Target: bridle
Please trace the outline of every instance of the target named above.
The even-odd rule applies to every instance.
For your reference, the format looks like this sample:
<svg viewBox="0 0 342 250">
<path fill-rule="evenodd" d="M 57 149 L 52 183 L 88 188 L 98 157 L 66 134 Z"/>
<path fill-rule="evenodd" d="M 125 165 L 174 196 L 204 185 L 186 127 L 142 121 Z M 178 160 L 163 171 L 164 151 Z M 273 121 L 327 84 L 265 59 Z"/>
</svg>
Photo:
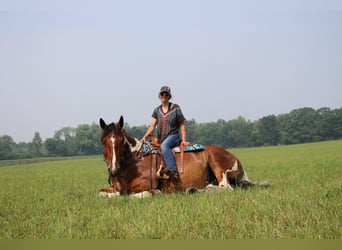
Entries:
<svg viewBox="0 0 342 250">
<path fill-rule="evenodd" d="M 161 153 L 159 149 L 153 148 L 149 142 L 142 143 L 135 138 L 136 142 L 135 146 L 132 145 L 126 134 L 127 134 L 125 130 L 121 128 L 120 133 L 122 134 L 124 151 L 122 153 L 121 159 L 118 159 L 115 154 L 115 141 L 117 133 L 113 130 L 113 135 L 109 138 L 112 142 L 112 150 L 111 148 L 112 158 L 111 167 L 108 168 L 108 181 L 109 185 L 114 185 L 111 181 L 111 177 L 124 177 L 122 174 L 122 170 L 121 165 L 125 159 L 124 158 L 126 153 L 125 150 L 130 150 L 132 160 L 137 162 L 141 160 L 144 156 L 149 155 L 150 157 L 150 164 L 149 162 L 150 168 L 149 174 L 150 184 L 150 190 L 154 189 L 153 188 L 153 174 L 154 168 L 158 169 L 158 165 L 160 165 L 161 159 Z M 115 164 L 115 160 L 119 160 L 120 162 L 119 166 L 114 173 L 110 170 Z"/>
<path fill-rule="evenodd" d="M 118 176 L 118 172 L 120 172 L 121 164 L 125 159 L 126 150 L 128 150 L 129 149 L 133 159 L 138 160 L 138 158 L 144 153 L 141 151 L 146 145 L 146 143 L 142 143 L 138 140 L 134 138 L 135 139 L 135 143 L 134 147 L 128 138 L 126 132 L 123 128 L 119 130 L 122 136 L 123 140 L 123 141 L 119 143 L 123 143 L 122 148 L 123 146 L 123 149 L 122 156 L 118 159 L 115 152 L 115 144 L 116 136 L 119 134 L 115 131 L 114 127 L 112 133 L 114 134 L 110 137 L 111 143 L 111 149 L 112 159 L 111 164 L 108 169 L 109 169 L 110 177 L 114 177 Z M 113 166 L 117 167 L 117 161 L 119 162 L 119 166 L 116 170 L 116 174 L 113 174 L 111 170 Z M 108 165 L 108 160 L 107 163 Z"/>
</svg>

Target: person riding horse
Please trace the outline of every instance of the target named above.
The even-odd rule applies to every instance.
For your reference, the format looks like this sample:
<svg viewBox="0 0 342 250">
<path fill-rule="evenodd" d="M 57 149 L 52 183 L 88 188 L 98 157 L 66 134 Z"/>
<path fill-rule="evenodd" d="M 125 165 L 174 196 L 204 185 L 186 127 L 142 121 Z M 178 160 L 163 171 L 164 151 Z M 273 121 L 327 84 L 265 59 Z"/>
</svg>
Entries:
<svg viewBox="0 0 342 250">
<path fill-rule="evenodd" d="M 189 151 L 187 145 L 185 154 L 179 153 L 175 154 L 176 163 L 179 167 L 179 174 L 178 179 L 164 177 L 164 170 L 160 169 L 161 163 L 158 153 L 150 153 L 144 154 L 145 151 L 141 151 L 141 141 L 126 132 L 123 127 L 124 123 L 123 116 L 120 116 L 119 122 L 107 124 L 101 117 L 99 121 L 102 130 L 101 141 L 103 144 L 103 153 L 112 186 L 100 190 L 101 192 L 110 193 L 114 193 L 118 192 L 123 195 L 128 194 L 135 194 L 147 191 L 154 192 L 159 190 L 163 193 L 180 192 L 186 192 L 187 189 L 202 189 L 211 185 L 216 185 L 220 188 L 226 188 L 233 191 L 233 186 L 240 186 L 243 188 L 253 187 L 255 183 L 251 183 L 238 158 L 224 148 L 213 145 L 208 145 Z"/>
<path fill-rule="evenodd" d="M 146 141 L 147 137 L 153 133 L 157 126 L 157 135 L 158 139 L 161 144 L 161 150 L 166 166 L 164 173 L 170 177 L 176 179 L 178 178 L 178 172 L 175 157 L 172 151 L 172 148 L 181 144 L 185 146 L 189 144 L 186 140 L 186 127 L 184 123 L 185 119 L 179 104 L 171 103 L 170 100 L 172 98 L 171 91 L 170 87 L 166 86 L 162 86 L 160 90 L 158 96 L 161 102 L 161 104 L 153 110 L 151 123 L 147 131 L 140 141 L 143 143 Z M 179 133 L 179 129 L 181 133 L 181 138 Z"/>
</svg>

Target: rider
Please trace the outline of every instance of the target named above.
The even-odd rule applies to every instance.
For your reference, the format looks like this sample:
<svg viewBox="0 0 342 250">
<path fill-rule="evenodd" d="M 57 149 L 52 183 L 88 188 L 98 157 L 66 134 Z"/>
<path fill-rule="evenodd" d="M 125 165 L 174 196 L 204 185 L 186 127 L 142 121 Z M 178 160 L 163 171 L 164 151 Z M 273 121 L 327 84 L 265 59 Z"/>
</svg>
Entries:
<svg viewBox="0 0 342 250">
<path fill-rule="evenodd" d="M 166 173 L 170 176 L 176 179 L 178 178 L 178 174 L 176 162 L 175 157 L 172 151 L 172 148 L 180 144 L 187 145 L 186 138 L 186 127 L 184 123 L 185 119 L 182 113 L 182 111 L 179 105 L 170 102 L 171 96 L 171 89 L 167 86 L 162 86 L 159 92 L 159 98 L 162 104 L 155 108 L 152 114 L 152 120 L 150 126 L 144 136 L 142 137 L 141 142 L 144 143 L 147 137 L 152 134 L 157 126 L 157 133 L 159 141 L 161 144 L 161 149 L 162 153 L 167 169 Z M 181 137 L 180 139 L 179 130 L 181 131 Z"/>
</svg>

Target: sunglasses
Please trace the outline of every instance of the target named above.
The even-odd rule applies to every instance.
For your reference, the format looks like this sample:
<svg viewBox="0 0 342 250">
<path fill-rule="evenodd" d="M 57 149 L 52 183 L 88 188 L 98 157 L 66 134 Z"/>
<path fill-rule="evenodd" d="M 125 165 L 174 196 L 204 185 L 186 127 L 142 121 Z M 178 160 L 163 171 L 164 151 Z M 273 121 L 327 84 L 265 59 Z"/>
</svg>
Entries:
<svg viewBox="0 0 342 250">
<path fill-rule="evenodd" d="M 164 96 L 169 97 L 169 93 L 165 92 L 162 92 L 161 91 L 160 96 Z"/>
</svg>

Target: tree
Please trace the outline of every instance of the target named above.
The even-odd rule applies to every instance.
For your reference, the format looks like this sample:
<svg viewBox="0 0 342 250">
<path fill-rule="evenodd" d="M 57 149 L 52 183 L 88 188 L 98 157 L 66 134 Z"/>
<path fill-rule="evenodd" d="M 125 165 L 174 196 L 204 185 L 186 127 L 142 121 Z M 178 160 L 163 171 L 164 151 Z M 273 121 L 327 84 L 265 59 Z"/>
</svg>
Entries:
<svg viewBox="0 0 342 250">
<path fill-rule="evenodd" d="M 75 129 L 70 127 L 65 127 L 61 129 L 57 131 L 56 130 L 54 137 L 46 140 L 45 145 L 45 147 L 49 155 L 60 156 L 67 156 L 76 155 L 75 144 L 75 139 L 74 141 L 75 133 Z"/>
<path fill-rule="evenodd" d="M 304 143 L 322 140 L 318 129 L 318 125 L 320 122 L 320 118 L 318 112 L 311 108 L 303 108 L 299 109 L 295 109 L 288 114 L 278 116 L 278 122 L 280 130 L 280 142 L 286 144 L 291 144 Z"/>
<path fill-rule="evenodd" d="M 17 159 L 32 158 L 32 154 L 30 150 L 30 147 L 31 143 L 19 142 L 21 143 L 16 144 L 15 151 L 16 149 L 16 157 Z"/>
<path fill-rule="evenodd" d="M 331 110 L 328 108 L 324 107 L 317 110 L 310 108 L 302 108 L 293 110 L 289 113 L 276 116 L 272 115 L 266 116 L 254 122 L 249 121 L 240 115 L 237 119 L 226 121 L 220 118 L 216 122 L 202 123 L 198 124 L 194 119 L 186 120 L 187 134 L 187 140 L 190 142 L 200 143 L 205 145 L 214 144 L 225 148 L 234 147 L 244 147 L 270 145 L 304 143 L 325 140 L 338 139 L 342 138 L 342 108 Z M 93 122 L 91 125 L 85 124 L 79 125 L 77 128 L 65 127 L 55 132 L 54 137 L 46 139 L 44 143 L 38 132 L 35 132 L 34 136 L 31 142 L 28 143 L 22 142 L 17 145 L 9 135 L 0 136 L 0 160 L 7 159 L 38 157 L 43 155 L 54 156 L 62 156 L 85 155 L 101 154 L 102 150 L 102 144 L 100 140 L 101 134 L 101 130 L 98 125 Z M 125 124 L 125 130 L 133 136 L 139 139 L 143 136 L 147 129 L 147 125 L 130 127 L 129 124 Z"/>
<path fill-rule="evenodd" d="M 45 141 L 44 145 L 47 151 L 48 156 L 54 156 L 61 155 L 58 148 L 59 148 L 58 145 L 58 140 L 57 140 L 53 138 L 49 138 Z"/>
<path fill-rule="evenodd" d="M 80 155 L 86 155 L 99 154 L 101 151 L 101 144 L 100 142 L 101 130 L 98 125 L 97 126 L 94 122 L 92 125 L 83 124 L 78 126 L 75 131 L 76 131 L 75 140 L 75 144 L 77 148 L 77 154 Z"/>
<path fill-rule="evenodd" d="M 30 151 L 32 155 L 32 157 L 37 157 L 42 156 L 42 152 L 43 146 L 42 139 L 39 133 L 40 132 L 35 132 L 34 135 L 34 137 L 31 143 L 30 144 Z"/>
<path fill-rule="evenodd" d="M 7 135 L 2 135 L 4 136 L 0 136 L 0 160 L 11 159 L 15 158 L 16 157 L 16 153 L 15 148 L 16 145 L 12 138 L 13 137 L 11 137 Z"/>
<path fill-rule="evenodd" d="M 232 120 L 228 122 L 231 130 L 229 134 L 230 146 L 233 147 L 245 147 L 254 146 L 253 138 L 252 137 L 253 123 L 249 121 L 247 121 L 244 117 L 240 116 L 236 119 Z"/>
<path fill-rule="evenodd" d="M 196 129 L 198 126 L 195 120 L 193 119 L 189 120 L 187 120 L 185 121 L 187 137 L 187 141 L 192 142 L 197 142 L 199 141 L 199 137 L 197 133 L 197 129 Z"/>
<path fill-rule="evenodd" d="M 255 141 L 255 145 L 259 146 L 262 145 L 277 145 L 279 137 L 279 133 L 277 125 L 277 118 L 274 114 L 269 116 L 263 117 L 261 119 L 254 123 L 253 130 L 253 137 Z"/>
<path fill-rule="evenodd" d="M 198 140 L 197 142 L 205 145 L 208 144 L 217 144 L 215 140 L 216 136 L 215 134 L 215 130 L 214 123 L 203 123 L 198 125 L 197 131 L 198 137 L 197 135 Z"/>
<path fill-rule="evenodd" d="M 277 123 L 279 134 L 279 141 L 277 141 L 281 144 L 286 144 L 284 145 L 290 144 L 289 125 L 290 127 L 289 120 L 289 114 L 282 114 L 277 116 Z"/>
<path fill-rule="evenodd" d="M 331 111 L 330 121 L 332 128 L 333 126 L 332 133 L 332 138 L 334 139 L 338 139 L 342 137 L 342 108 L 338 109 L 336 109 Z"/>
<path fill-rule="evenodd" d="M 142 126 L 125 127 L 125 130 L 134 137 L 138 139 L 142 138 L 147 130 L 147 126 L 146 125 L 142 125 Z"/>
</svg>

